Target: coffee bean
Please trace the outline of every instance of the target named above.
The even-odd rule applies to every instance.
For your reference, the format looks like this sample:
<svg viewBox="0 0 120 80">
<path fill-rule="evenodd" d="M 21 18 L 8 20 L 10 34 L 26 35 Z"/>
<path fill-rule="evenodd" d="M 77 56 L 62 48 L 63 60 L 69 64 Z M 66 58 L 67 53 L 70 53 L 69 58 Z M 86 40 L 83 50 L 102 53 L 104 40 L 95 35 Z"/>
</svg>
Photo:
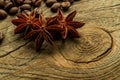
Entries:
<svg viewBox="0 0 120 80">
<path fill-rule="evenodd" d="M 4 0 L 4 3 L 7 4 L 12 1 L 8 0 Z"/>
<path fill-rule="evenodd" d="M 35 0 L 31 0 L 33 4 L 37 1 Z"/>
<path fill-rule="evenodd" d="M 71 4 L 75 1 L 73 0 L 62 0 L 65 2 L 70 2 Z"/>
<path fill-rule="evenodd" d="M 58 2 L 62 2 L 64 0 L 57 0 Z"/>
<path fill-rule="evenodd" d="M 4 9 L 7 11 L 11 8 L 13 7 L 13 3 L 11 2 L 10 2 L 6 4 Z"/>
<path fill-rule="evenodd" d="M 3 0 L 0 0 L 0 7 L 1 9 L 4 8 L 4 4 L 5 4 Z"/>
<path fill-rule="evenodd" d="M 34 5 L 34 6 L 39 7 L 41 4 L 41 0 L 39 0 L 35 2 Z"/>
<path fill-rule="evenodd" d="M 22 14 L 27 15 L 27 16 L 30 15 L 31 12 L 29 10 L 26 10 L 22 11 Z"/>
<path fill-rule="evenodd" d="M 42 10 L 38 8 L 36 8 L 34 9 L 35 15 L 35 17 L 38 18 L 41 13 L 42 15 Z"/>
<path fill-rule="evenodd" d="M 0 10 L 0 19 L 5 19 L 7 16 L 7 14 L 5 10 L 1 9 Z"/>
<path fill-rule="evenodd" d="M 42 0 L 45 2 L 46 2 L 46 0 Z"/>
<path fill-rule="evenodd" d="M 63 9 L 64 10 L 68 10 L 71 4 L 69 3 L 71 2 L 66 1 L 68 2 L 62 2 L 61 5 Z"/>
<path fill-rule="evenodd" d="M 1 31 L 0 33 L 0 42 L 3 40 L 4 36 L 4 35 Z"/>
<path fill-rule="evenodd" d="M 24 1 L 25 0 L 16 0 L 16 2 L 18 5 L 22 5 Z"/>
<path fill-rule="evenodd" d="M 53 12 L 57 12 L 58 8 L 62 7 L 61 6 L 61 4 L 57 2 L 58 3 L 54 3 L 51 7 L 51 11 Z"/>
<path fill-rule="evenodd" d="M 0 34 L 0 44 L 4 38 L 4 35 L 1 31 Z"/>
<path fill-rule="evenodd" d="M 31 4 L 33 2 L 30 0 L 26 0 L 22 3 L 27 4 Z"/>
<path fill-rule="evenodd" d="M 26 10 L 31 10 L 31 5 L 29 4 L 22 4 L 24 5 L 20 6 L 21 11 Z"/>
<path fill-rule="evenodd" d="M 13 15 L 17 13 L 18 13 L 19 8 L 17 7 L 12 7 L 9 12 L 9 14 Z"/>
<path fill-rule="evenodd" d="M 56 0 L 47 0 L 46 3 L 47 6 L 50 7 L 55 3 L 58 1 Z"/>
</svg>

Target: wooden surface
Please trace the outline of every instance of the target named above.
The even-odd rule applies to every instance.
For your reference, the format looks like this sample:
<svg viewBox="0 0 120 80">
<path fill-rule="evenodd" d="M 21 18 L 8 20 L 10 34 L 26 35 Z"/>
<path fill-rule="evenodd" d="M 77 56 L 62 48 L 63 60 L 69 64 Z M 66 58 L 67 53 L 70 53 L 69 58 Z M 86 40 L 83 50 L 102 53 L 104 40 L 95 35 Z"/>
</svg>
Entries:
<svg viewBox="0 0 120 80">
<path fill-rule="evenodd" d="M 35 49 L 35 44 L 34 42 L 30 42 L 26 40 L 23 40 L 22 35 L 22 34 L 15 35 L 14 32 L 15 26 L 11 24 L 11 19 L 13 19 L 13 17 L 9 16 L 4 21 L 0 21 L 0 32 L 1 30 L 5 34 L 5 38 L 2 44 L 0 44 L 0 80 L 39 80 L 43 79 L 52 80 L 120 80 L 120 0 L 82 0 L 77 2 L 76 2 L 71 6 L 70 11 L 77 10 L 77 14 L 75 18 L 75 20 L 82 21 L 86 22 L 86 25 L 78 30 L 81 35 L 81 38 L 72 40 L 68 40 L 63 44 L 59 41 L 56 42 L 57 46 L 59 46 L 59 50 L 52 49 L 52 47 L 45 43 L 44 43 L 42 47 L 41 52 L 36 52 Z M 51 14 L 49 9 L 44 6 L 44 4 L 41 6 L 44 11 L 44 15 L 47 16 L 53 15 Z"/>
</svg>

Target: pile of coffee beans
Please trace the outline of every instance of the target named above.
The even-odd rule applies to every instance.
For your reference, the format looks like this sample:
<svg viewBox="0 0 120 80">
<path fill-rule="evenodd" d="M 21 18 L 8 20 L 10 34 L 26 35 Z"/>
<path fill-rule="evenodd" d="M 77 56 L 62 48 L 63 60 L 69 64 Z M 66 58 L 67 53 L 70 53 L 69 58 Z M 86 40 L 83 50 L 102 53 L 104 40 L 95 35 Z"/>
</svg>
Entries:
<svg viewBox="0 0 120 80">
<path fill-rule="evenodd" d="M 6 18 L 8 14 L 13 15 L 18 14 L 16 13 L 21 12 L 25 10 L 31 10 L 35 8 L 35 7 L 39 7 L 41 4 L 41 0 L 0 0 L 0 19 L 5 19 Z"/>
<path fill-rule="evenodd" d="M 50 7 L 52 12 L 57 12 L 57 11 L 59 8 L 63 10 L 63 11 L 67 11 L 74 1 L 77 1 L 75 0 L 44 0 L 44 2 L 45 2 L 47 7 Z"/>
<path fill-rule="evenodd" d="M 41 4 L 42 0 L 0 0 L 0 20 L 3 19 L 5 19 L 6 18 L 8 14 L 13 15 L 18 14 L 16 13 L 21 12 L 25 10 L 29 10 L 30 11 L 37 7 L 39 7 Z M 57 12 L 57 11 L 59 8 L 63 10 L 63 11 L 67 11 L 73 2 L 77 0 L 44 0 L 45 3 L 48 8 L 49 6 L 52 12 Z"/>
</svg>

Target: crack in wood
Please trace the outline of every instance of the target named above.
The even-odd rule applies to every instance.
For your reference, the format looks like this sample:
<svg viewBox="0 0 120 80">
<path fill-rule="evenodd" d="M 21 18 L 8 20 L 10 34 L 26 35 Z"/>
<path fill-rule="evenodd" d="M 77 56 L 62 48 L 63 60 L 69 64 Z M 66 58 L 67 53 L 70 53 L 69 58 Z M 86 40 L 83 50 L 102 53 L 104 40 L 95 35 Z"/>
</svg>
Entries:
<svg viewBox="0 0 120 80">
<path fill-rule="evenodd" d="M 28 44 L 29 42 L 29 41 L 24 44 L 11 51 L 9 52 L 3 51 L 7 53 L 5 54 L 0 56 L 0 58 L 6 57 L 8 55 L 16 51 L 22 47 Z"/>
<path fill-rule="evenodd" d="M 112 33 L 120 30 L 120 29 L 114 29 L 116 30 L 111 30 L 108 32 Z"/>
</svg>

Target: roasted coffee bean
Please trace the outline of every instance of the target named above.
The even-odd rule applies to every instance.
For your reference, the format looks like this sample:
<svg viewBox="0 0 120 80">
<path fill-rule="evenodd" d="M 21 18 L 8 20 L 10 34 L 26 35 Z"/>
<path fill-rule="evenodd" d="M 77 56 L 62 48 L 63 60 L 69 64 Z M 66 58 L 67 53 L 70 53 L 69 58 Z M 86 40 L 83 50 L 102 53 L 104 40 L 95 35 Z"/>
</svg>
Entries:
<svg viewBox="0 0 120 80">
<path fill-rule="evenodd" d="M 35 0 L 31 0 L 33 4 L 37 1 Z"/>
<path fill-rule="evenodd" d="M 46 0 L 42 0 L 45 2 L 46 2 Z"/>
<path fill-rule="evenodd" d="M 11 2 L 10 2 L 6 4 L 4 8 L 7 12 L 10 8 L 14 7 L 13 6 L 13 3 Z"/>
<path fill-rule="evenodd" d="M 74 1 L 75 0 L 67 0 L 72 4 Z"/>
<path fill-rule="evenodd" d="M 45 4 L 46 2 L 47 7 L 51 7 L 54 3 L 60 3 L 61 4 L 61 8 L 63 11 L 67 11 L 71 5 L 74 1 L 80 1 L 78 0 L 44 0 Z M 51 10 L 54 11 L 53 7 L 52 6 Z M 55 9 L 55 11 L 56 11 L 56 10 Z"/>
<path fill-rule="evenodd" d="M 16 0 L 16 2 L 18 6 L 23 4 L 24 0 Z"/>
<path fill-rule="evenodd" d="M 4 0 L 5 4 L 7 4 L 12 1 L 10 0 Z"/>
<path fill-rule="evenodd" d="M 62 1 L 61 6 L 63 10 L 68 10 L 71 4 L 69 3 L 71 2 L 66 1 L 68 2 L 63 2 Z"/>
<path fill-rule="evenodd" d="M 71 4 L 75 1 L 73 0 L 62 0 L 65 2 L 70 2 Z"/>
<path fill-rule="evenodd" d="M 18 13 L 19 8 L 17 7 L 13 7 L 9 10 L 9 14 L 13 15 Z"/>
<path fill-rule="evenodd" d="M 26 0 L 22 3 L 27 4 L 31 4 L 33 2 L 30 0 Z"/>
<path fill-rule="evenodd" d="M 57 12 L 57 11 L 61 6 L 61 4 L 57 2 L 58 3 L 54 3 L 51 7 L 51 11 L 53 12 Z"/>
<path fill-rule="evenodd" d="M 39 7 L 41 4 L 41 0 L 37 0 L 34 4 L 35 7 Z"/>
<path fill-rule="evenodd" d="M 7 16 L 7 12 L 5 10 L 1 9 L 0 10 L 0 18 L 1 20 L 6 18 Z"/>
<path fill-rule="evenodd" d="M 0 34 L 0 44 L 4 38 L 4 35 L 1 31 Z"/>
<path fill-rule="evenodd" d="M 5 4 L 3 0 L 0 0 L 0 7 L 1 9 L 4 8 L 4 4 Z"/>
<path fill-rule="evenodd" d="M 24 5 L 20 6 L 21 11 L 26 10 L 31 10 L 31 5 L 29 4 L 22 4 Z"/>
<path fill-rule="evenodd" d="M 22 13 L 28 16 L 28 14 L 29 16 L 31 12 L 29 10 L 26 10 L 22 11 Z"/>
<path fill-rule="evenodd" d="M 47 0 L 46 3 L 47 6 L 50 7 L 55 3 L 58 1 L 56 0 Z"/>
<path fill-rule="evenodd" d="M 35 15 L 35 17 L 38 18 L 40 13 L 41 14 L 42 14 L 42 10 L 38 8 L 36 8 L 34 9 Z"/>
<path fill-rule="evenodd" d="M 58 2 L 62 2 L 64 0 L 57 0 Z"/>
</svg>

